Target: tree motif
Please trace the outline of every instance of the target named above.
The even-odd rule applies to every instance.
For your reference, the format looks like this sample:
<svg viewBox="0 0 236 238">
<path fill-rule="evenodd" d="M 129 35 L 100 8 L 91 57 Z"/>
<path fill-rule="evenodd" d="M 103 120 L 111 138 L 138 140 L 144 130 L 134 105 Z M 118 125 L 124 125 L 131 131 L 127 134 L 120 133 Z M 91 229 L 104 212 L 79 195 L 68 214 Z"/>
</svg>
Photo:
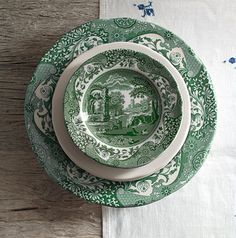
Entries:
<svg viewBox="0 0 236 238">
<path fill-rule="evenodd" d="M 154 98 L 154 90 L 152 90 L 149 83 L 148 82 L 144 82 L 143 79 L 139 78 L 140 77 L 135 77 L 135 81 L 134 79 L 132 83 L 135 85 L 135 86 L 130 93 L 130 96 L 134 98 L 146 98 L 147 102 L 149 102 L 151 107 L 152 115 L 152 121 L 155 121 L 157 117 L 157 102 Z M 144 103 L 144 100 L 143 101 Z"/>
<path fill-rule="evenodd" d="M 113 91 L 110 93 L 110 97 L 109 106 L 111 114 L 115 116 L 121 115 L 123 112 L 124 105 L 125 101 L 124 98 L 125 98 L 123 94 L 119 91 Z"/>
</svg>

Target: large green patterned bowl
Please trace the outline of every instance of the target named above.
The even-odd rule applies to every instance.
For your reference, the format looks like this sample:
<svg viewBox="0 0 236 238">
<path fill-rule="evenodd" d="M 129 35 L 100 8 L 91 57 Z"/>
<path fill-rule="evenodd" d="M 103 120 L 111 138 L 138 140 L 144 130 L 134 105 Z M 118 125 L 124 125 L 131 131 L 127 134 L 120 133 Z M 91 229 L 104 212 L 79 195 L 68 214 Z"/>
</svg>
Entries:
<svg viewBox="0 0 236 238">
<path fill-rule="evenodd" d="M 95 203 L 115 207 L 123 207 L 140 206 L 160 200 L 181 188 L 198 172 L 207 156 L 216 127 L 216 118 L 217 118 L 215 97 L 211 80 L 204 65 L 185 42 L 171 32 L 157 25 L 128 18 L 119 18 L 107 20 L 95 20 L 82 25 L 70 31 L 60 38 L 42 58 L 28 86 L 25 101 L 25 124 L 33 150 L 39 162 L 50 176 L 65 189 L 79 197 Z M 185 142 L 175 157 L 162 169 L 150 175 L 132 182 L 115 182 L 108 179 L 102 179 L 92 175 L 81 168 L 78 162 L 73 162 L 63 151 L 56 136 L 52 123 L 52 99 L 59 79 L 67 66 L 79 55 L 99 45 L 103 45 L 116 41 L 132 42 L 149 47 L 153 51 L 161 54 L 178 70 L 185 82 L 190 96 L 191 106 L 191 123 L 189 132 Z M 88 161 L 95 162 L 93 159 Z"/>
<path fill-rule="evenodd" d="M 106 45 L 106 51 L 99 52 L 100 46 L 96 49 L 99 53 L 95 54 L 89 50 L 91 58 L 83 63 L 73 74 L 70 79 L 65 91 L 64 104 L 64 117 L 68 131 L 75 144 L 86 154 L 97 161 L 103 164 L 115 167 L 126 168 L 132 168 L 147 164 L 151 161 L 155 160 L 159 161 L 160 166 L 155 165 L 149 173 L 161 168 L 167 164 L 175 155 L 179 150 L 185 141 L 188 131 L 190 123 L 190 101 L 187 89 L 181 76 L 167 60 L 162 56 L 145 47 L 132 43 L 113 43 Z M 83 54 L 79 58 L 84 58 Z"/>
</svg>

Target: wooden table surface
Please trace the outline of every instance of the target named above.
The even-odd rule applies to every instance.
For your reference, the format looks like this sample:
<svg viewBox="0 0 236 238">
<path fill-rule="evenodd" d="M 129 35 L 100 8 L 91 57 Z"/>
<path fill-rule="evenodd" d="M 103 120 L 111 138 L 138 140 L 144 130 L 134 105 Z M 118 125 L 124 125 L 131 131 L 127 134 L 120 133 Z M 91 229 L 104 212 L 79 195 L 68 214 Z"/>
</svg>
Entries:
<svg viewBox="0 0 236 238">
<path fill-rule="evenodd" d="M 73 1 L 59 0 L 0 0 L 0 106 L 1 110 L 0 119 L 0 238 L 44 238 L 65 237 L 94 238 L 101 237 L 101 206 L 90 204 L 73 196 L 54 183 L 40 166 L 31 150 L 24 125 L 23 110 L 24 98 L 27 85 L 38 62 L 49 47 L 64 33 L 74 27 L 92 19 L 98 18 L 99 0 L 77 0 Z"/>
</svg>

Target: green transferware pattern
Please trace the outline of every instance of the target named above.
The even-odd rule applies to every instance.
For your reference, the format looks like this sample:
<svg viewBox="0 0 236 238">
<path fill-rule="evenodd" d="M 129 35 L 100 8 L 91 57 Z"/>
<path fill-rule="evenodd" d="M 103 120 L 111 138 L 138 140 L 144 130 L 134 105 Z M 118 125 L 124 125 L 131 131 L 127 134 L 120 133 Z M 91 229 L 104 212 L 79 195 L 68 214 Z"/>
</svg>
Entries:
<svg viewBox="0 0 236 238">
<path fill-rule="evenodd" d="M 202 165 L 209 151 L 209 147 L 213 138 L 216 126 L 216 103 L 211 80 L 204 66 L 188 45 L 175 35 L 167 30 L 157 25 L 128 18 L 119 18 L 108 20 L 95 20 L 82 25 L 65 34 L 45 55 L 40 62 L 27 89 L 25 101 L 25 122 L 32 148 L 41 164 L 52 178 L 64 188 L 70 191 L 75 195 L 94 203 L 116 207 L 123 207 L 140 206 L 160 200 L 181 188 L 193 177 Z M 64 153 L 56 138 L 53 130 L 51 114 L 51 105 L 53 93 L 58 80 L 65 67 L 78 55 L 98 45 L 116 41 L 130 41 L 144 45 L 160 53 L 170 61 L 182 75 L 188 88 L 191 99 L 191 127 L 185 143 L 179 152 L 167 166 L 155 173 L 140 180 L 129 182 L 115 182 L 95 177 L 76 166 Z"/>
<path fill-rule="evenodd" d="M 68 131 L 75 144 L 85 153 L 99 162 L 110 166 L 127 168 L 140 166 L 146 164 L 155 158 L 166 149 L 173 140 L 179 128 L 182 116 L 181 111 L 182 102 L 178 92 L 176 82 L 166 68 L 155 60 L 142 53 L 139 53 L 132 50 L 117 49 L 103 52 L 95 56 L 91 59 L 87 61 L 75 72 L 67 86 L 64 99 L 64 116 Z"/>
</svg>

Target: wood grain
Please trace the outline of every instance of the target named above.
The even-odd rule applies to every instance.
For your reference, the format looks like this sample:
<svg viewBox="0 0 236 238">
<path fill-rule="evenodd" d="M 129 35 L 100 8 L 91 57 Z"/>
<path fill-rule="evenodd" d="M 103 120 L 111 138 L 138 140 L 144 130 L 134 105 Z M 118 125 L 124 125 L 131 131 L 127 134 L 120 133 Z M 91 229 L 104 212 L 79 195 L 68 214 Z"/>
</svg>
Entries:
<svg viewBox="0 0 236 238">
<path fill-rule="evenodd" d="M 24 126 L 23 109 L 25 90 L 37 63 L 46 51 L 65 31 L 92 19 L 98 18 L 98 0 L 79 0 L 75 1 L 57 0 L 24 0 L 0 0 L 0 106 L 1 110 L 0 119 L 0 238 L 29 238 L 34 237 L 41 238 L 67 237 L 92 238 L 101 237 L 101 207 L 86 202 L 77 198 L 63 190 L 48 177 L 35 159 L 30 147 Z"/>
</svg>

